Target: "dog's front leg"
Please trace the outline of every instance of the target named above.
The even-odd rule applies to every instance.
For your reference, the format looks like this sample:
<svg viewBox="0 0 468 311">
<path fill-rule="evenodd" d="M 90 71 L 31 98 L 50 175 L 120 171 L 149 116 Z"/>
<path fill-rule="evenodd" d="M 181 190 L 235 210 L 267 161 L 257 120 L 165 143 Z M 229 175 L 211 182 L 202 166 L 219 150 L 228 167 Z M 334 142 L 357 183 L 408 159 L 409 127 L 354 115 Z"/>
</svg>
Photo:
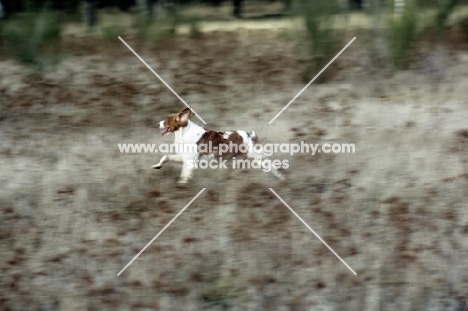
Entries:
<svg viewBox="0 0 468 311">
<path fill-rule="evenodd" d="M 188 182 L 192 177 L 194 166 L 194 162 L 196 159 L 196 157 L 194 156 L 192 157 L 186 157 L 183 161 L 183 165 L 180 177 L 178 183 L 180 184 L 184 184 Z"/>
<path fill-rule="evenodd" d="M 170 162 L 183 162 L 183 160 L 181 156 L 177 155 L 164 155 L 158 164 L 152 166 L 152 168 L 157 169 L 158 169 L 162 168 L 165 163 Z"/>
</svg>

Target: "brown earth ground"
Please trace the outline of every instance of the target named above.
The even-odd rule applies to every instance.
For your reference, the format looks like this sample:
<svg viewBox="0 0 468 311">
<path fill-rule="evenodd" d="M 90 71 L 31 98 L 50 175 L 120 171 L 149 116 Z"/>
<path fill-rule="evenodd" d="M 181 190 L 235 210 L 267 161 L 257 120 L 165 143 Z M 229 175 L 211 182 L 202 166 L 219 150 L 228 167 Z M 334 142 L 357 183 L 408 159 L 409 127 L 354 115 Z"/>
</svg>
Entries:
<svg viewBox="0 0 468 311">
<path fill-rule="evenodd" d="M 180 168 L 170 165 L 157 172 L 149 167 L 159 161 L 161 154 L 120 154 L 117 143 L 169 143 L 174 137 L 160 137 L 156 122 L 184 107 L 164 85 L 121 43 L 108 43 L 89 36 L 66 42 L 69 55 L 59 66 L 40 76 L 6 59 L 0 59 L 0 185 L 1 310 L 466 310 L 468 303 L 468 130 L 468 55 L 458 39 L 457 31 L 448 32 L 444 44 L 422 40 L 414 54 L 420 59 L 412 70 L 393 74 L 375 66 L 364 31 L 342 33 L 342 47 L 355 35 L 357 39 L 330 68 L 333 73 L 327 84 L 312 84 L 272 125 L 267 124 L 303 86 L 304 59 L 288 33 L 246 28 L 235 32 L 213 31 L 196 38 L 181 35 L 156 47 L 145 45 L 129 34 L 126 41 L 206 120 L 208 128 L 255 130 L 264 143 L 355 143 L 355 154 L 276 155 L 272 157 L 289 160 L 285 183 L 259 170 L 198 170 L 189 186 L 176 185 Z M 203 188 L 208 189 L 118 278 L 119 271 Z M 358 273 L 353 275 L 267 188 L 272 188 Z"/>
</svg>

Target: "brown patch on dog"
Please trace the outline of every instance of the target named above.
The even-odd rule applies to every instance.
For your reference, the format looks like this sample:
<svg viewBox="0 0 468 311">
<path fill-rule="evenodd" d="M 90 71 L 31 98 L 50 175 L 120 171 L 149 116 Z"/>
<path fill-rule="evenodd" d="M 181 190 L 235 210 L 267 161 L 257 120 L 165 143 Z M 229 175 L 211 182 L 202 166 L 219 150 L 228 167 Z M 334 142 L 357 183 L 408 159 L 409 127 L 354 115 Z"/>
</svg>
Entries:
<svg viewBox="0 0 468 311">
<path fill-rule="evenodd" d="M 237 132 L 233 132 L 227 137 L 229 138 L 224 138 L 227 132 L 220 132 L 209 130 L 205 132 L 197 143 L 197 145 L 200 155 L 215 154 L 213 155 L 224 157 L 230 157 L 242 154 L 240 151 L 240 145 L 243 144 L 243 139 Z M 226 152 L 225 148 L 221 150 L 220 145 L 228 146 L 228 150 Z M 203 145 L 206 147 L 199 147 Z M 211 147 L 211 153 L 209 148 Z"/>
<path fill-rule="evenodd" d="M 243 143 L 243 139 L 241 135 L 240 135 L 236 132 L 234 132 L 229 135 L 228 139 L 234 143 L 232 144 L 241 145 Z"/>
</svg>

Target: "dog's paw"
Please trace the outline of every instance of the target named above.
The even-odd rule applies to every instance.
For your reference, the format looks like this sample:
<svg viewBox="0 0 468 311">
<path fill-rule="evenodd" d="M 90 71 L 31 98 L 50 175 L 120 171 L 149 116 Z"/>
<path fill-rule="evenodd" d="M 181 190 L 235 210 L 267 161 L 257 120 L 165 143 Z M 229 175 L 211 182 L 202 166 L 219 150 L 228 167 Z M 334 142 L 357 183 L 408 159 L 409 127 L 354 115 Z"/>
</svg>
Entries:
<svg viewBox="0 0 468 311">
<path fill-rule="evenodd" d="M 181 178 L 178 180 L 178 184 L 187 184 L 189 180 L 188 178 Z"/>
<path fill-rule="evenodd" d="M 153 169 L 161 169 L 162 167 L 162 165 L 158 163 L 158 164 L 152 166 Z"/>
<path fill-rule="evenodd" d="M 275 175 L 280 181 L 284 181 L 286 180 L 285 176 L 281 173 L 280 172 L 276 172 Z"/>
</svg>

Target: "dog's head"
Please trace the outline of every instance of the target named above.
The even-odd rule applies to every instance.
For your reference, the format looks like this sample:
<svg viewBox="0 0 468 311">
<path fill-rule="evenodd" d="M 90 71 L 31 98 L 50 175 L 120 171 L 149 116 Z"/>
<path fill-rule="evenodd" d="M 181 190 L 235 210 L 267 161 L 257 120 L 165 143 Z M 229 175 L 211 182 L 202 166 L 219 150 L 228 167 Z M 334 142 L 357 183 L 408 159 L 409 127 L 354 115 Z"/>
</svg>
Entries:
<svg viewBox="0 0 468 311">
<path fill-rule="evenodd" d="M 162 130 L 161 133 L 163 136 L 176 131 L 186 126 L 193 113 L 190 108 L 184 108 L 184 109 L 179 112 L 179 113 L 168 116 L 164 121 L 160 121 L 159 124 L 160 129 Z"/>
</svg>

